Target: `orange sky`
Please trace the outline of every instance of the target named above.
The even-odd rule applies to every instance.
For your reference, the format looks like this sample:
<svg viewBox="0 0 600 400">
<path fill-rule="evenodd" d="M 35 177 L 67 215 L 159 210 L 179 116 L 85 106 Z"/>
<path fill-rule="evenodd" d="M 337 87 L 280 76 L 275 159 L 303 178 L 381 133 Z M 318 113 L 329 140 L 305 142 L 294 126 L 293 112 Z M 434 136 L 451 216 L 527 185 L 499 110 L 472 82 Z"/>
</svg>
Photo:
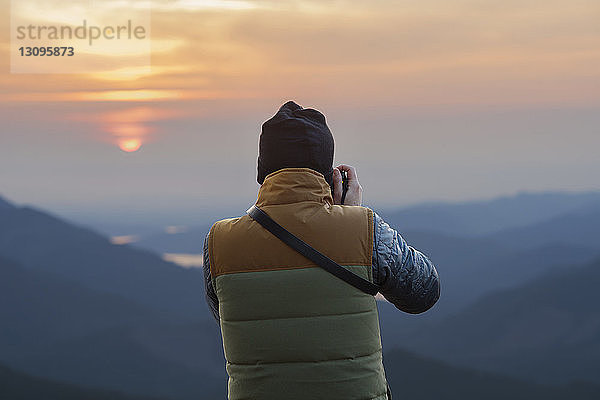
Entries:
<svg viewBox="0 0 600 400">
<path fill-rule="evenodd" d="M 152 2 L 152 47 L 151 70 L 117 62 L 110 49 L 98 53 L 98 64 L 90 74 L 9 74 L 9 0 L 0 0 L 2 19 L 0 91 L 1 116 L 6 122 L 1 136 L 19 155 L 32 151 L 37 134 L 42 143 L 54 134 L 57 158 L 69 157 L 69 152 L 90 151 L 90 157 L 101 164 L 104 150 L 90 150 L 131 136 L 142 141 L 140 153 L 147 152 L 141 164 L 177 163 L 188 150 L 181 147 L 198 146 L 198 157 L 228 175 L 232 167 L 222 159 L 234 156 L 237 167 L 252 170 L 259 125 L 289 98 L 325 111 L 334 130 L 340 156 L 360 163 L 363 148 L 377 149 L 361 142 L 363 133 L 351 131 L 356 126 L 377 126 L 382 158 L 373 161 L 367 176 L 391 204 L 438 198 L 456 199 L 490 195 L 520 190 L 553 188 L 550 180 L 542 186 L 537 178 L 478 191 L 474 182 L 470 191 L 427 190 L 408 198 L 384 188 L 393 174 L 378 179 L 375 168 L 391 168 L 384 160 L 392 160 L 398 153 L 397 127 L 407 118 L 455 119 L 462 114 L 530 111 L 577 110 L 584 114 L 580 142 L 587 147 L 599 144 L 588 132 L 594 122 L 592 110 L 600 106 L 600 1 L 461 1 L 359 1 L 186 0 L 137 2 L 130 15 L 148 10 L 142 6 Z M 477 146 L 515 150 L 520 162 L 527 161 L 526 152 L 504 146 L 502 133 L 462 128 L 458 121 L 453 128 L 458 145 L 435 146 L 443 136 L 435 131 L 411 139 L 412 148 L 426 148 L 437 157 L 450 153 L 449 163 L 463 172 L 461 150 L 472 157 Z M 27 171 L 6 177 L 6 195 L 26 200 L 35 193 L 19 182 L 31 178 Z M 135 192 L 124 183 L 113 186 L 98 172 L 98 183 L 115 196 L 144 196 L 151 192 L 151 186 Z M 544 149 L 536 165 L 549 163 L 561 149 Z M 492 153 L 486 149 L 479 160 L 484 170 L 502 164 L 500 159 L 487 164 Z M 566 179 L 554 189 L 595 187 L 585 179 L 570 186 Z M 531 130 L 515 134 L 527 145 L 536 142 Z M 173 159 L 158 152 L 158 145 L 173 152 Z M 437 175 L 435 170 L 422 170 L 423 180 Z M 421 159 L 413 152 L 405 158 L 410 164 Z M 141 169 L 131 178 L 146 182 Z M 48 195 L 48 202 L 61 203 L 58 195 Z M 28 140 L 16 138 L 19 131 L 28 132 Z M 57 127 L 55 133 L 42 132 L 50 124 Z M 238 128 L 252 129 L 252 136 L 243 135 Z M 197 178 L 206 184 L 217 178 Z M 250 193 L 255 187 L 240 183 Z M 84 201 L 87 197 L 81 194 L 72 198 Z M 508 117 L 507 126 L 519 125 Z M 195 197 L 202 200 L 207 196 L 198 192 Z M 65 172 L 59 161 L 55 170 Z M 59 6 L 68 0 L 54 0 Z M 428 168 L 442 168 L 442 162 Z"/>
<path fill-rule="evenodd" d="M 420 2 L 396 1 L 262 1 L 192 0 L 156 1 L 152 3 L 152 69 L 130 68 L 114 61 L 115 47 L 106 49 L 107 66 L 92 74 L 60 76 L 11 75 L 6 73 L 8 43 L 6 33 L 1 44 L 3 50 L 2 101 L 49 101 L 136 100 L 135 95 L 127 97 L 123 91 L 145 89 L 157 99 L 178 99 L 189 101 L 198 98 L 233 99 L 277 99 L 293 93 L 301 98 L 314 98 L 341 106 L 361 106 L 366 102 L 391 108 L 407 105 L 457 104 L 461 105 L 500 104 L 562 104 L 579 105 L 598 100 L 597 82 L 600 69 L 600 3 L 596 1 L 424 1 Z M 66 0 L 41 1 L 46 5 Z M 2 0 L 4 9 L 8 9 L 8 0 Z M 131 9 L 132 19 L 139 12 Z M 122 95 L 111 97 L 117 90 Z"/>
</svg>

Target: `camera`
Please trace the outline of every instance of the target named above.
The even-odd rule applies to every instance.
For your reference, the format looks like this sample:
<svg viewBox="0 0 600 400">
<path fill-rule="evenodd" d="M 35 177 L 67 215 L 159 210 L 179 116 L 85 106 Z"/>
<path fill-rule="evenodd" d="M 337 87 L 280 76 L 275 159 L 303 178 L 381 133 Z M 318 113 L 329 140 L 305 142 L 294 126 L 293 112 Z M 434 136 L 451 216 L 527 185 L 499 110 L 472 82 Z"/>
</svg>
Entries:
<svg viewBox="0 0 600 400">
<path fill-rule="evenodd" d="M 344 205 L 346 195 L 348 190 L 348 179 L 347 172 L 345 171 L 340 170 L 341 175 L 342 179 L 342 191 L 341 200 L 340 204 Z M 332 185 L 331 192 L 333 197 L 335 197 L 335 189 Z"/>
</svg>

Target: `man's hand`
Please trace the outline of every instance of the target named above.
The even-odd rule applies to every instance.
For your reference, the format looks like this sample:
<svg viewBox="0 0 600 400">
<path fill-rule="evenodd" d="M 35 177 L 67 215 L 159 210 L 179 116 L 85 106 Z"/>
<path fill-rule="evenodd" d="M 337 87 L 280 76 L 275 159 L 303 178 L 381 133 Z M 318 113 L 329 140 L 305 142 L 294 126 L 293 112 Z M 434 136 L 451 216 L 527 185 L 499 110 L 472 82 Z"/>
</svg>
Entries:
<svg viewBox="0 0 600 400">
<path fill-rule="evenodd" d="M 341 200 L 343 188 L 342 187 L 342 180 L 341 171 L 346 171 L 348 180 L 348 190 L 345 198 L 344 205 L 355 206 L 360 206 L 362 203 L 362 197 L 363 189 L 358 180 L 356 169 L 351 166 L 342 164 L 333 169 L 334 200 L 334 204 L 341 205 Z"/>
</svg>

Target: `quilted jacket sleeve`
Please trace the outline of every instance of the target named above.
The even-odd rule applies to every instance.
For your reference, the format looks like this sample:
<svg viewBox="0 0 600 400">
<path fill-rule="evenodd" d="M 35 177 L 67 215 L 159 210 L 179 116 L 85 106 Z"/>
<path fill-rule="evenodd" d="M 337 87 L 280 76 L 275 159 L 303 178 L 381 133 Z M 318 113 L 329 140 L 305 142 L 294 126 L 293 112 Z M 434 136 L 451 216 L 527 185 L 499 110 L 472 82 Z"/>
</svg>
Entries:
<svg viewBox="0 0 600 400">
<path fill-rule="evenodd" d="M 207 235 L 204 242 L 203 257 L 203 267 L 205 287 L 205 297 L 210 311 L 213 316 L 218 323 L 220 321 L 219 310 L 219 305 L 217 296 L 212 282 L 210 268 L 210 264 L 208 248 L 208 235 Z"/>
<path fill-rule="evenodd" d="M 380 285 L 380 293 L 389 301 L 402 311 L 413 314 L 425 312 L 436 303 L 440 295 L 440 281 L 436 270 L 433 264 L 424 254 L 410 246 L 406 242 L 398 232 L 390 227 L 381 217 L 374 213 L 373 275 L 375 284 Z"/>
</svg>

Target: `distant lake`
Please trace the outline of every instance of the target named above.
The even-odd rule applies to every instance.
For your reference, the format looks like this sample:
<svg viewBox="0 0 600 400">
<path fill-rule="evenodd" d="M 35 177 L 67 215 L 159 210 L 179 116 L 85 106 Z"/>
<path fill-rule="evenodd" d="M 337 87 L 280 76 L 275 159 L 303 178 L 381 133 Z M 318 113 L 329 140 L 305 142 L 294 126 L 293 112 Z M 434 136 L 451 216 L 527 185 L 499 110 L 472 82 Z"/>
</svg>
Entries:
<svg viewBox="0 0 600 400">
<path fill-rule="evenodd" d="M 177 264 L 182 267 L 187 268 L 197 268 L 203 266 L 203 254 L 170 253 L 164 253 L 162 258 L 166 261 L 172 262 Z"/>
</svg>

